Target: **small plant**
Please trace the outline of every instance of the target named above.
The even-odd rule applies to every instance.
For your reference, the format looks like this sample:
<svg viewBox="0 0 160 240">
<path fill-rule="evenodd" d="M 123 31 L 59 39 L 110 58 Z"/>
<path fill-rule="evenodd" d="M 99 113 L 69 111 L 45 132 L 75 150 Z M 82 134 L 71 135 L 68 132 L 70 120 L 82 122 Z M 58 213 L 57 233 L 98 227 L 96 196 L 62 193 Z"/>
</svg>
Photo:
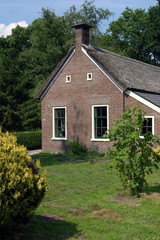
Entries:
<svg viewBox="0 0 160 240">
<path fill-rule="evenodd" d="M 154 143 L 159 142 L 159 139 L 150 132 L 145 133 L 143 140 L 139 137 L 142 135 L 142 128 L 144 121 L 144 114 L 138 106 L 135 106 L 132 111 L 129 107 L 126 107 L 125 111 L 118 119 L 114 120 L 114 125 L 107 135 L 108 138 L 112 141 L 114 141 L 114 150 L 108 150 L 106 155 L 109 156 L 111 153 L 112 157 L 111 165 L 115 164 L 116 169 L 124 187 L 130 189 L 132 195 L 138 195 L 138 194 L 146 183 L 145 176 L 153 172 L 153 167 L 158 168 L 157 163 L 151 159 L 153 154 L 153 150 L 152 148 Z"/>
<path fill-rule="evenodd" d="M 77 138 L 75 139 L 74 137 L 72 141 L 68 141 L 68 143 L 70 147 L 73 154 L 78 154 L 82 153 L 87 152 L 87 150 L 84 146 L 83 143 L 79 142 L 79 139 Z"/>
<path fill-rule="evenodd" d="M 44 195 L 47 190 L 48 186 L 46 178 L 46 171 L 40 177 L 39 173 L 40 165 L 39 159 L 34 163 L 28 153 L 28 150 L 23 146 L 17 144 L 17 140 L 15 136 L 7 132 L 3 133 L 0 128 L 0 210 L 0 223 L 1 225 L 6 218 L 10 218 L 17 222 L 24 223 L 29 222 L 35 210 L 41 201 Z"/>
<path fill-rule="evenodd" d="M 158 148 L 153 148 L 152 160 L 158 163 L 159 161 L 160 163 L 160 146 L 156 147 Z"/>
</svg>

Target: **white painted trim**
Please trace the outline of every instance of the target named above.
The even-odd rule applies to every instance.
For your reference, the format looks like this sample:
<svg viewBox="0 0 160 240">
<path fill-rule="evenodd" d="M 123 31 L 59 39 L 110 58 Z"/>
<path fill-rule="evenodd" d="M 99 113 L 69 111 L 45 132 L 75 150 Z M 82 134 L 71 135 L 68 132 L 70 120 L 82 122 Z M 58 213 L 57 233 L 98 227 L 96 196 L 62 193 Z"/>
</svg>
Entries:
<svg viewBox="0 0 160 240">
<path fill-rule="evenodd" d="M 67 75 L 66 78 L 66 83 L 70 83 L 71 81 L 71 75 Z"/>
<path fill-rule="evenodd" d="M 92 137 L 91 141 L 103 142 L 110 141 L 110 139 L 104 138 L 95 138 L 95 128 L 94 113 L 94 108 L 97 107 L 107 107 L 107 129 L 109 129 L 109 105 L 92 105 Z"/>
<path fill-rule="evenodd" d="M 138 101 L 142 103 L 148 107 L 159 113 L 160 113 L 160 108 L 147 100 L 138 95 L 133 92 L 129 90 L 128 89 L 125 93 L 130 96 L 132 97 Z"/>
<path fill-rule="evenodd" d="M 91 81 L 92 80 L 92 73 L 87 73 L 87 81 Z M 90 75 L 91 77 L 89 77 Z"/>
<path fill-rule="evenodd" d="M 104 139 L 97 139 L 99 138 L 95 139 L 97 138 L 89 140 L 92 142 L 109 142 L 110 140 L 111 139 L 106 139 L 102 138 Z"/>
<path fill-rule="evenodd" d="M 107 73 L 103 71 L 103 69 L 94 61 L 95 60 L 91 58 L 91 55 L 90 57 L 86 50 L 82 47 L 82 52 L 84 52 L 87 57 L 98 67 L 105 76 L 107 76 L 108 79 L 117 87 L 119 91 L 123 93 L 123 90 L 111 79 Z"/>
<path fill-rule="evenodd" d="M 53 130 L 52 134 L 53 138 L 52 136 L 51 140 L 67 140 L 67 108 L 65 107 L 53 107 L 52 110 L 52 118 L 53 116 L 52 123 L 52 130 L 53 128 L 52 132 Z M 60 138 L 55 136 L 55 111 L 54 110 L 57 109 L 65 109 L 65 138 Z"/>
<path fill-rule="evenodd" d="M 70 60 L 74 54 L 75 53 L 75 49 L 74 49 L 70 56 L 68 58 L 61 67 L 58 71 L 57 73 L 52 80 L 43 93 L 40 98 L 41 101 L 43 98 L 46 94 L 52 85 L 63 70 Z"/>
</svg>

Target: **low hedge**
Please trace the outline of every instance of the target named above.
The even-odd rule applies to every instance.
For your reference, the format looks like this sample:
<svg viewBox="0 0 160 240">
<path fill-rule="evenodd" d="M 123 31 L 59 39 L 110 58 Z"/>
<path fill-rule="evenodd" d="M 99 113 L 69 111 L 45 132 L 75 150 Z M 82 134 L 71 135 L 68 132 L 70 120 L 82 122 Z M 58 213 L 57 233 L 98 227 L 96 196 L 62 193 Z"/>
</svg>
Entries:
<svg viewBox="0 0 160 240">
<path fill-rule="evenodd" d="M 41 147 L 41 130 L 37 130 L 39 131 L 22 132 L 15 132 L 14 134 L 17 138 L 17 143 L 21 145 L 23 145 L 29 150 L 40 149 Z"/>
</svg>

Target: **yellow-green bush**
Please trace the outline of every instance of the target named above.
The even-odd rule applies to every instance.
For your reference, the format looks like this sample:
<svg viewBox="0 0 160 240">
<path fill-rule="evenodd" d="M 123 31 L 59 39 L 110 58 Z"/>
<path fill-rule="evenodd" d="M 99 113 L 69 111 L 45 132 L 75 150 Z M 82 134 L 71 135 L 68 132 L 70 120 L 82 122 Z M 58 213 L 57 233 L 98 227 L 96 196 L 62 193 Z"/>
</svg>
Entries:
<svg viewBox="0 0 160 240">
<path fill-rule="evenodd" d="M 160 144 L 158 147 L 153 149 L 152 160 L 156 162 L 160 162 Z"/>
<path fill-rule="evenodd" d="M 34 211 L 41 201 L 48 187 L 46 176 L 46 171 L 40 177 L 39 173 L 40 163 L 38 159 L 34 165 L 34 163 L 28 153 L 28 150 L 23 146 L 17 144 L 17 140 L 15 136 L 11 134 L 7 133 L 2 133 L 0 128 L 0 223 L 4 223 L 3 222 L 5 218 L 10 218 L 14 220 L 22 223 L 26 223 L 30 220 L 32 216 Z"/>
</svg>

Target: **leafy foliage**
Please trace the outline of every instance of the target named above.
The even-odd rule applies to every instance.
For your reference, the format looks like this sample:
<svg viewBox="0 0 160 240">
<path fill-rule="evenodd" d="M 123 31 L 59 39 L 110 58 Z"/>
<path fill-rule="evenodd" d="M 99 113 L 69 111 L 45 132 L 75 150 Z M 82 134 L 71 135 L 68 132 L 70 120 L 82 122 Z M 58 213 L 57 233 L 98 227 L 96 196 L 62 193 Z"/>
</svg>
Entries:
<svg viewBox="0 0 160 240">
<path fill-rule="evenodd" d="M 108 155 L 112 154 L 113 159 L 111 163 L 115 163 L 115 167 L 124 187 L 130 189 L 132 194 L 138 194 L 146 183 L 146 178 L 145 180 L 146 175 L 152 173 L 153 167 L 158 168 L 157 162 L 152 161 L 151 157 L 153 152 L 152 148 L 154 143 L 160 140 L 150 132 L 147 132 L 142 140 L 140 137 L 142 134 L 142 128 L 144 120 L 144 114 L 138 106 L 135 106 L 132 110 L 128 107 L 126 107 L 125 111 L 118 119 L 114 120 L 114 126 L 109 132 L 107 137 L 115 143 L 113 145 L 114 149 L 112 150 L 108 149 L 107 154 Z"/>
<path fill-rule="evenodd" d="M 99 41 L 101 46 L 110 50 L 144 62 L 156 65 L 159 65 L 160 49 L 159 45 L 160 35 L 160 22 L 159 18 L 160 10 L 160 1 L 158 0 L 158 4 L 156 6 L 150 7 L 148 11 L 146 11 L 143 9 L 136 9 L 134 10 L 127 7 L 122 13 L 118 20 L 113 21 L 109 24 L 109 28 L 106 30 L 106 34 L 102 36 Z"/>
<path fill-rule="evenodd" d="M 40 177 L 39 173 L 40 163 L 38 159 L 35 165 L 31 159 L 26 148 L 23 146 L 17 144 L 17 141 L 15 136 L 8 133 L 3 133 L 0 129 L 0 209 L 1 207 L 0 216 L 0 223 L 1 225 L 6 218 L 10 218 L 16 221 L 23 223 L 27 223 L 31 218 L 35 210 L 41 201 L 44 195 L 47 190 L 47 184 L 46 175 L 45 171 Z"/>
<path fill-rule="evenodd" d="M 97 36 L 101 35 L 100 28 L 100 24 L 104 21 L 109 19 L 109 18 L 112 14 L 108 9 L 98 8 L 94 5 L 94 1 L 93 0 L 89 1 L 85 0 L 83 4 L 81 6 L 80 10 L 77 10 L 76 6 L 74 5 L 71 6 L 68 11 L 65 12 L 64 15 L 65 20 L 68 26 L 70 26 L 81 23 L 87 23 L 94 27 L 91 33 L 91 41 L 94 41 L 94 37 L 93 34 Z"/>
<path fill-rule="evenodd" d="M 153 148 L 152 160 L 156 162 L 160 162 L 160 146 L 156 147 L 158 148 Z"/>
<path fill-rule="evenodd" d="M 40 149 L 41 147 L 41 130 L 36 131 L 22 132 L 15 132 L 14 134 L 17 138 L 17 143 L 21 145 L 23 145 L 29 150 Z"/>
<path fill-rule="evenodd" d="M 87 150 L 84 146 L 83 143 L 79 142 L 79 139 L 77 138 L 75 139 L 74 137 L 73 140 L 69 141 L 68 142 L 69 145 L 73 154 L 78 154 L 82 153 L 87 152 Z"/>
</svg>

